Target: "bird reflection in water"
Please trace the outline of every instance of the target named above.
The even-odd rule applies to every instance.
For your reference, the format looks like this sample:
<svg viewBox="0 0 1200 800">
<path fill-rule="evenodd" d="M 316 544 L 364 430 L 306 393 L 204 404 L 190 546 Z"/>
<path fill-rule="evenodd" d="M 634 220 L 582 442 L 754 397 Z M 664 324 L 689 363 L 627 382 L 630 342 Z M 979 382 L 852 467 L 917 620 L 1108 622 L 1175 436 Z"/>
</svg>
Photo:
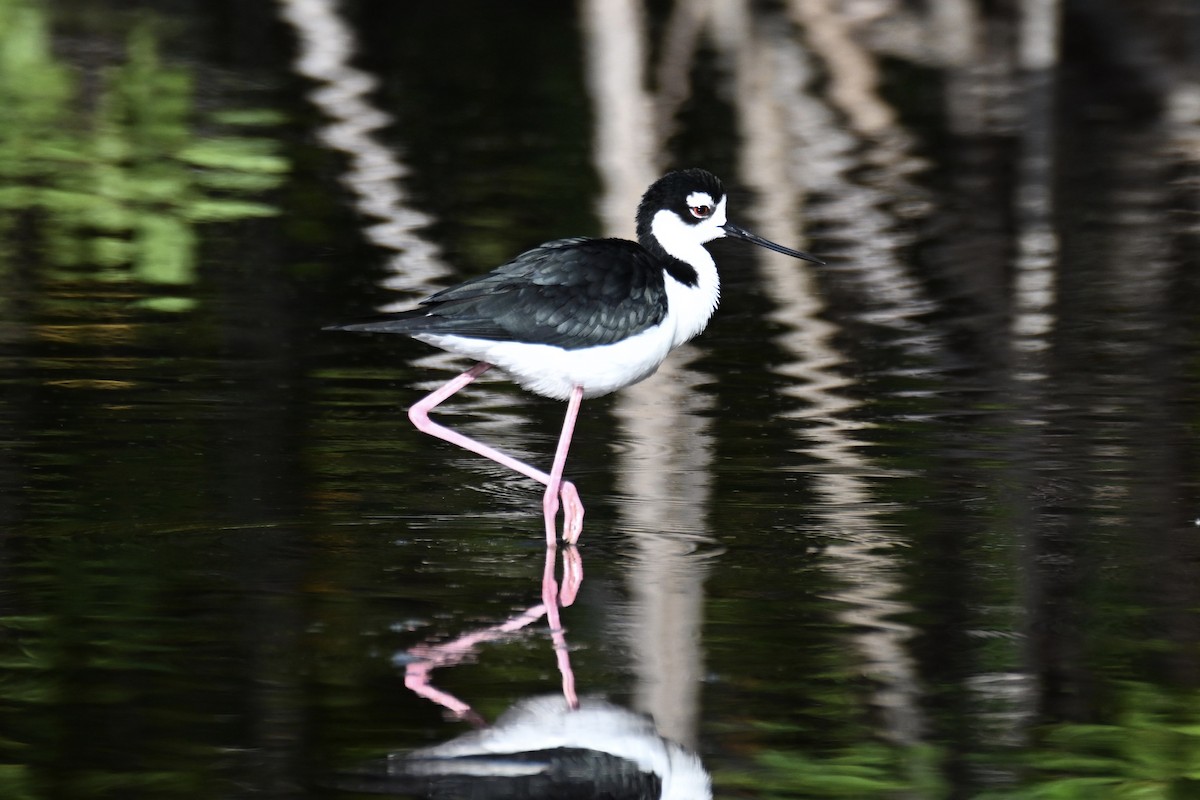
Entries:
<svg viewBox="0 0 1200 800">
<path fill-rule="evenodd" d="M 555 605 L 542 603 L 497 624 L 439 644 L 421 644 L 395 657 L 396 664 L 405 666 L 405 687 L 447 709 L 454 717 L 474 724 L 477 729 L 444 743 L 371 761 L 338 776 L 337 787 L 354 792 L 437 799 L 506 800 L 593 800 L 705 800 L 712 797 L 710 778 L 696 754 L 661 736 L 650 718 L 595 697 L 577 698 L 564 632 Z M 490 725 L 464 701 L 432 685 L 431 676 L 434 669 L 456 665 L 476 654 L 477 646 L 504 638 L 543 618 L 547 616 L 563 682 L 562 694 L 530 697 L 517 702 Z M 556 548 L 548 548 L 547 571 L 553 574 Z M 568 547 L 564 556 L 579 560 L 576 549 Z"/>
<path fill-rule="evenodd" d="M 471 732 L 444 743 L 368 763 L 341 781 L 342 788 L 357 792 L 415 796 L 440 799 L 467 798 L 474 800 L 596 799 L 619 800 L 702 800 L 712 797 L 710 780 L 697 755 L 660 736 L 649 718 L 599 699 L 585 698 L 578 708 L 571 708 L 560 695 L 531 697 L 514 704 L 490 727 Z"/>
</svg>

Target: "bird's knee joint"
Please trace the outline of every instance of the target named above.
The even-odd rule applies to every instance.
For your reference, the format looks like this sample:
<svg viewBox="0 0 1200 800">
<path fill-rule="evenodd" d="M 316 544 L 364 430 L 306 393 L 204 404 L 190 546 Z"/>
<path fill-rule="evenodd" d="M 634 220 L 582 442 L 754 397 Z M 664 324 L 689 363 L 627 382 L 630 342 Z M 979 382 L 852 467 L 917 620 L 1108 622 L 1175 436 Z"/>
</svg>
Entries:
<svg viewBox="0 0 1200 800">
<path fill-rule="evenodd" d="M 412 406 L 408 409 L 408 417 L 413 424 L 419 428 L 421 428 L 429 422 L 428 411 L 419 403 Z"/>
</svg>

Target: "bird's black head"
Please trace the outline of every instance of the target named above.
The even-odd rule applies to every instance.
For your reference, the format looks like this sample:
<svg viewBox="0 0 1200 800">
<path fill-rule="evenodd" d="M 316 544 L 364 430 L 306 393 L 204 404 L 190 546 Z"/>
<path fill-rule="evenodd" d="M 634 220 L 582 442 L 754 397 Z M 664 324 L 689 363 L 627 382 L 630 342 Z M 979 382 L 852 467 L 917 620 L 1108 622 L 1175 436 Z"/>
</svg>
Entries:
<svg viewBox="0 0 1200 800">
<path fill-rule="evenodd" d="M 695 225 L 710 220 L 720 207 L 723 213 L 724 188 L 716 176 L 702 169 L 692 168 L 668 173 L 651 185 L 643 196 L 637 212 L 637 235 L 643 243 L 652 235 L 652 226 L 655 215 L 662 210 L 672 212 L 686 224 Z M 718 226 L 724 222 L 723 218 L 717 221 Z M 717 233 L 709 239 L 721 235 Z"/>
<path fill-rule="evenodd" d="M 718 178 L 705 170 L 692 168 L 668 173 L 649 187 L 640 203 L 637 216 L 637 232 L 640 243 L 652 252 L 669 256 L 693 266 L 701 261 L 697 254 L 704 244 L 718 238 L 727 237 L 737 238 L 780 253 L 818 263 L 824 263 L 810 255 L 775 243 L 751 233 L 727 220 L 726 197 L 724 189 Z"/>
</svg>

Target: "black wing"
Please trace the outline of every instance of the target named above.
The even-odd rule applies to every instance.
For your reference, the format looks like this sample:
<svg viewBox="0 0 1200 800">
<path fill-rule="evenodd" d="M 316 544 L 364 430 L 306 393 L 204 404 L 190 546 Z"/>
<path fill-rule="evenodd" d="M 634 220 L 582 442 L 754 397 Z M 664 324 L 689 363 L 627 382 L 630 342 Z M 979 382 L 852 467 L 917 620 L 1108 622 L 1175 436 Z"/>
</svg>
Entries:
<svg viewBox="0 0 1200 800">
<path fill-rule="evenodd" d="M 576 239 L 553 240 L 530 250 L 485 275 L 437 293 L 423 301 L 418 308 L 363 323 L 337 327 L 346 330 L 419 334 L 449 334 L 490 340 L 538 343 L 574 349 L 613 343 L 658 324 L 666 315 L 667 301 L 661 264 L 637 243 L 621 239 Z"/>
</svg>

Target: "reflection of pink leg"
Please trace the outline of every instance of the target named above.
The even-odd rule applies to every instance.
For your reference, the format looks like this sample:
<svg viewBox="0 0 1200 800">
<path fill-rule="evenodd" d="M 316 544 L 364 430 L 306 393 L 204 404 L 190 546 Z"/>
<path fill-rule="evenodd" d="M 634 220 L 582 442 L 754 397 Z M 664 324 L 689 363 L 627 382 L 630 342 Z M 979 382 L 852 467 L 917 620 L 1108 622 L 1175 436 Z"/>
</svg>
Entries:
<svg viewBox="0 0 1200 800">
<path fill-rule="evenodd" d="M 543 500 L 544 515 L 547 519 L 547 540 L 549 545 L 557 542 L 556 520 L 560 495 L 564 512 L 564 539 L 571 543 L 576 542 L 581 532 L 584 510 L 574 485 L 561 479 L 582 395 L 582 387 L 576 387 L 571 396 L 551 474 L 547 474 L 494 448 L 458 433 L 432 421 L 428 413 L 489 369 L 491 364 L 480 362 L 412 406 L 409 411 L 409 418 L 419 430 L 487 458 L 541 483 L 547 487 Z"/>
<path fill-rule="evenodd" d="M 516 631 L 534 622 L 545 614 L 545 606 L 539 605 L 513 617 L 501 624 L 465 635 L 451 641 L 436 645 L 421 644 L 411 649 L 407 654 L 417 659 L 408 663 L 405 672 L 405 686 L 417 694 L 442 706 L 452 712 L 457 718 L 469 721 L 476 725 L 481 725 L 485 722 L 469 705 L 450 694 L 434 687 L 431 682 L 431 673 L 435 668 L 457 665 L 473 652 L 476 645 L 499 638 L 506 634 Z"/>
<path fill-rule="evenodd" d="M 575 680 L 569 657 L 569 653 L 559 613 L 558 596 L 558 587 L 555 578 L 555 571 L 557 564 L 557 547 L 547 547 L 543 578 L 543 603 L 560 673 L 562 677 L 563 693 L 569 707 L 576 710 L 579 706 L 575 686 Z"/>
<path fill-rule="evenodd" d="M 545 604 L 566 607 L 574 603 L 583 580 L 583 563 L 577 547 L 567 544 L 563 549 L 563 580 L 561 590 L 555 576 L 555 563 L 558 550 L 557 545 L 549 545 L 547 549 L 547 564 L 543 575 L 542 596 Z"/>
<path fill-rule="evenodd" d="M 583 568 L 582 559 L 576 547 L 569 545 L 562 550 L 563 560 L 563 581 L 559 596 L 561 605 L 565 607 L 573 604 L 583 580 Z"/>
<path fill-rule="evenodd" d="M 480 644 L 501 638 L 505 635 L 517 631 L 546 616 L 561 677 L 564 697 L 571 708 L 579 707 L 573 671 L 559 611 L 558 595 L 559 591 L 555 577 L 558 547 L 549 547 L 546 551 L 543 579 L 543 602 L 499 624 L 482 629 L 439 644 L 420 644 L 407 651 L 408 660 L 405 669 L 405 686 L 417 694 L 448 709 L 457 718 L 482 726 L 485 722 L 467 703 L 432 685 L 432 672 L 437 668 L 453 666 L 466 660 Z M 573 600 L 582 579 L 582 560 L 576 547 L 567 547 L 563 549 L 564 564 L 563 605 L 569 604 Z"/>
<path fill-rule="evenodd" d="M 442 706 L 451 712 L 455 718 L 467 721 L 479 728 L 487 722 L 467 704 L 450 694 L 432 686 L 430 675 L 435 665 L 428 662 L 413 662 L 406 667 L 405 686 L 420 696 Z"/>
</svg>

